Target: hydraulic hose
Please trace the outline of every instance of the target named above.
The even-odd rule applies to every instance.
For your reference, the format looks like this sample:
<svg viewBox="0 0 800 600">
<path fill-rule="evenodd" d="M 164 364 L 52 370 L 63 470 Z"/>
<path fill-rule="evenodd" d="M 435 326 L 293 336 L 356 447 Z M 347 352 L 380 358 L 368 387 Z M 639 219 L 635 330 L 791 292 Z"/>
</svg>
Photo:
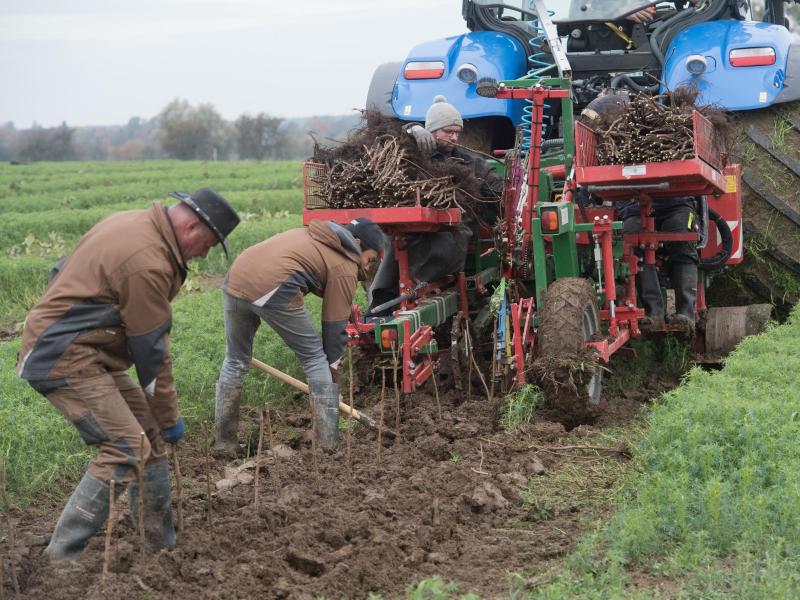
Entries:
<svg viewBox="0 0 800 600">
<path fill-rule="evenodd" d="M 659 37 L 662 31 L 670 27 L 677 22 L 691 16 L 695 13 L 695 7 L 691 7 L 683 11 L 682 11 L 657 25 L 650 35 L 649 41 L 651 49 L 659 64 L 663 66 L 664 60 L 664 55 L 660 48 Z"/>
<path fill-rule="evenodd" d="M 660 83 L 656 83 L 650 86 L 641 85 L 635 82 L 629 74 L 621 74 L 616 76 L 611 80 L 610 87 L 613 89 L 617 89 L 621 87 L 621 83 L 625 83 L 628 87 L 637 92 L 644 93 L 656 93 L 660 87 Z"/>
<path fill-rule="evenodd" d="M 730 227 L 725 219 L 717 212 L 709 208 L 708 213 L 709 219 L 713 221 L 716 226 L 721 238 L 722 249 L 710 258 L 700 259 L 699 268 L 705 271 L 709 271 L 718 270 L 724 267 L 732 251 L 733 245 L 733 236 Z"/>
</svg>

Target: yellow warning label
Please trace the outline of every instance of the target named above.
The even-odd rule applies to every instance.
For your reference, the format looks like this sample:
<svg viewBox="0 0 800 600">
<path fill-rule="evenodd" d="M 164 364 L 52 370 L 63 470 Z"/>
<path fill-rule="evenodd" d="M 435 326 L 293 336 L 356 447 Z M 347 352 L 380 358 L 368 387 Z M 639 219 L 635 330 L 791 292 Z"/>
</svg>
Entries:
<svg viewBox="0 0 800 600">
<path fill-rule="evenodd" d="M 735 193 L 737 190 L 737 178 L 733 175 L 726 175 L 726 193 Z"/>
</svg>

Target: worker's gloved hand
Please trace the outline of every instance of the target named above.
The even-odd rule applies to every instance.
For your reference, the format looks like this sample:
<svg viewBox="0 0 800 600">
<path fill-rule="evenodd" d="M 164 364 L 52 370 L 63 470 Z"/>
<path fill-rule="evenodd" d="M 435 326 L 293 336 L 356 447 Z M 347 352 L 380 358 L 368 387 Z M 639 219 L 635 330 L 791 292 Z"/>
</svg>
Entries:
<svg viewBox="0 0 800 600">
<path fill-rule="evenodd" d="M 168 428 L 162 429 L 161 434 L 162 438 L 168 443 L 173 444 L 178 442 L 183 436 L 185 432 L 185 423 L 183 418 L 179 417 L 176 424 Z"/>
<path fill-rule="evenodd" d="M 336 366 L 330 365 L 330 371 L 333 383 L 339 386 L 343 385 L 342 384 L 343 376 L 343 371 L 340 363 Z"/>
<path fill-rule="evenodd" d="M 436 149 L 436 142 L 432 133 L 420 125 L 416 124 L 407 129 L 407 131 L 414 139 L 420 151 L 427 156 L 432 155 Z"/>
</svg>

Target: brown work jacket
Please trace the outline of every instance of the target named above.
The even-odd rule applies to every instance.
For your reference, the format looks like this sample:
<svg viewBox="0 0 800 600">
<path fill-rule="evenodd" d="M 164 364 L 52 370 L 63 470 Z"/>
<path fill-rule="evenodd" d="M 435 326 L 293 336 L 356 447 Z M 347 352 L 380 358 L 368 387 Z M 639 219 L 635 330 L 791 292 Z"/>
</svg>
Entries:
<svg viewBox="0 0 800 600">
<path fill-rule="evenodd" d="M 322 345 L 329 363 L 334 364 L 342 357 L 346 340 L 345 328 L 349 318 L 359 274 L 361 250 L 355 238 L 343 227 L 335 223 L 313 220 L 308 227 L 286 231 L 248 248 L 237 257 L 226 276 L 223 289 L 230 295 L 264 308 L 298 307 L 302 305 L 304 295 L 310 292 L 322 297 Z"/>
<path fill-rule="evenodd" d="M 177 396 L 174 385 L 169 337 L 171 326 L 171 301 L 177 294 L 186 274 L 185 263 L 165 208 L 155 202 L 149 209 L 122 212 L 107 216 L 82 237 L 69 257 L 59 264 L 47 290 L 26 317 L 17 373 L 43 394 L 67 385 L 67 378 L 92 376 L 106 372 L 126 370 L 133 364 L 154 416 L 163 429 L 174 425 L 178 418 Z"/>
</svg>

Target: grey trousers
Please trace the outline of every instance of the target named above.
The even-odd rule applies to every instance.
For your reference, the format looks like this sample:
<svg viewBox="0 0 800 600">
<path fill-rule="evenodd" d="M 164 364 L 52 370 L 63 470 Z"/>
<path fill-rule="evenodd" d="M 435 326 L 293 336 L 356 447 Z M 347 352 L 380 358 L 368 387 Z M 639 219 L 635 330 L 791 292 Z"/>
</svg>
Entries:
<svg viewBox="0 0 800 600">
<path fill-rule="evenodd" d="M 296 355 L 303 369 L 309 385 L 321 385 L 333 383 L 327 358 L 324 352 L 321 337 L 315 329 L 310 315 L 305 306 L 294 308 L 285 307 L 281 308 L 267 306 L 259 307 L 247 301 L 233 297 L 223 291 L 224 320 L 226 336 L 226 355 L 220 372 L 219 387 L 241 389 L 244 378 L 250 367 L 254 337 L 263 319 L 284 341 Z"/>
</svg>

